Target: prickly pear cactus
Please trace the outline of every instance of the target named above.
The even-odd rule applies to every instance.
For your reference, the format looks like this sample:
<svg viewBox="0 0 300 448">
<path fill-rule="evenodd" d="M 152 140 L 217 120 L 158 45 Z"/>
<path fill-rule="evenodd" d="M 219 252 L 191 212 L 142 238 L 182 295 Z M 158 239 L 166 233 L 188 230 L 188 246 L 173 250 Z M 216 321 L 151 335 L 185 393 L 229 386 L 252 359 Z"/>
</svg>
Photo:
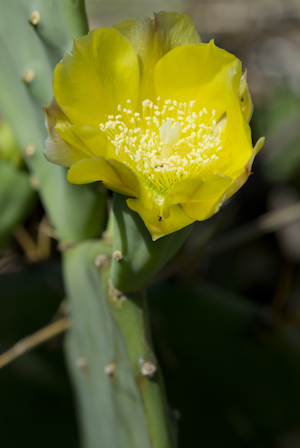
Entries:
<svg viewBox="0 0 300 448">
<path fill-rule="evenodd" d="M 80 413 L 84 448 L 108 448 L 112 446 L 119 448 L 170 448 L 175 446 L 168 409 L 165 402 L 158 365 L 152 349 L 147 320 L 147 310 L 145 306 L 145 298 L 141 292 L 126 296 L 115 290 L 108 280 L 111 256 L 111 246 L 103 242 L 86 242 L 67 252 L 65 256 L 64 272 L 68 294 L 72 299 L 72 310 L 73 326 L 67 337 L 67 352 L 70 369 L 77 392 L 77 397 Z"/>
<path fill-rule="evenodd" d="M 47 105 L 53 96 L 52 87 L 52 77 L 53 69 L 66 51 L 70 51 L 72 44 L 72 38 L 77 38 L 88 31 L 83 1 L 59 0 L 49 2 L 40 0 L 29 2 L 13 0 L 3 4 L 0 19 L 0 66 L 0 84 L 6 88 L 0 88 L 0 112 L 10 124 L 23 156 L 34 177 L 34 184 L 39 191 L 45 207 L 62 241 L 72 241 L 99 235 L 105 221 L 105 195 L 92 186 L 78 188 L 65 182 L 65 169 L 47 163 L 43 155 L 44 142 L 47 136 L 41 104 Z"/>
<path fill-rule="evenodd" d="M 36 199 L 36 195 L 31 184 L 29 174 L 22 168 L 22 160 L 19 154 L 18 148 L 10 127 L 7 122 L 0 119 L 0 214 L 1 218 L 0 223 L 0 250 L 13 230 L 22 220 L 28 216 Z"/>
<path fill-rule="evenodd" d="M 38 0 L 27 2 L 20 0 L 12 0 L 3 4 L 0 19 L 0 84 L 6 88 L 0 88 L 0 111 L 12 128 L 17 144 L 31 174 L 31 183 L 37 190 L 61 243 L 72 243 L 74 247 L 64 244 L 63 268 L 73 325 L 66 338 L 66 357 L 76 393 L 82 438 L 82 448 L 170 448 L 175 446 L 168 410 L 165 399 L 158 364 L 152 351 L 144 295 L 140 292 L 126 296 L 115 288 L 110 279 L 110 269 L 113 246 L 102 241 L 79 242 L 88 238 L 98 237 L 105 228 L 107 219 L 105 193 L 97 186 L 77 186 L 67 183 L 65 169 L 48 163 L 43 156 L 44 142 L 47 136 L 41 104 L 46 105 L 51 101 L 53 95 L 51 86 L 53 69 L 65 52 L 70 52 L 72 39 L 87 33 L 87 25 L 83 1 L 69 0 Z M 24 186 L 21 181 L 17 183 L 12 177 L 3 195 L 4 200 L 10 197 L 14 200 Z M 114 278 L 119 287 L 125 276 L 117 268 Z M 141 273 L 149 260 L 142 257 L 139 269 Z M 127 285 L 126 292 L 141 286 L 136 283 Z M 29 176 L 26 172 L 25 183 L 29 183 Z"/>
</svg>

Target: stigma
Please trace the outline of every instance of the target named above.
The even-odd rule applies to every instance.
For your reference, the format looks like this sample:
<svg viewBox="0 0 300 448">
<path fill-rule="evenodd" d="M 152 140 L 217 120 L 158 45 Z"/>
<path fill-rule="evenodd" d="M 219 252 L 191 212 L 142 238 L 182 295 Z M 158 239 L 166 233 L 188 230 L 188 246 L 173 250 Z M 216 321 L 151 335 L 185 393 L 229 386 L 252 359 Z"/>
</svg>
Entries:
<svg viewBox="0 0 300 448">
<path fill-rule="evenodd" d="M 174 153 L 174 145 L 179 141 L 180 137 L 180 123 L 176 120 L 173 125 L 172 120 L 173 119 L 169 119 L 161 125 L 159 129 L 159 133 L 160 139 L 163 145 L 159 157 L 162 161 L 164 158 L 168 158 Z"/>
</svg>

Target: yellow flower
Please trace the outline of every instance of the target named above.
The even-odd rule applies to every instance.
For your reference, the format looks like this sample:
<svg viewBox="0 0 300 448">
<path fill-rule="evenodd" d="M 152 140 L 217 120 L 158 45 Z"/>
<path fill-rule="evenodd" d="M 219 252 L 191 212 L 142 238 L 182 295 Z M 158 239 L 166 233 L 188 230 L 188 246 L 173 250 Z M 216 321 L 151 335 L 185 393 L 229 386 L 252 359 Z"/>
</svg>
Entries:
<svg viewBox="0 0 300 448">
<path fill-rule="evenodd" d="M 145 18 L 129 20 L 118 24 L 113 28 L 102 28 L 94 30 L 74 43 L 72 55 L 66 54 L 54 71 L 53 86 L 55 97 L 46 110 L 49 135 L 44 153 L 49 161 L 69 167 L 67 179 L 73 183 L 79 184 L 100 181 L 109 189 L 127 196 L 127 205 L 140 215 L 154 240 L 178 230 L 198 220 L 205 220 L 217 212 L 223 202 L 243 185 L 249 176 L 254 156 L 264 143 L 261 138 L 253 150 L 249 122 L 252 111 L 252 105 L 245 78 L 242 74 L 240 61 L 233 55 L 215 46 L 213 40 L 208 44 L 201 43 L 191 19 L 186 14 L 162 13 L 155 15 L 153 20 Z"/>
</svg>

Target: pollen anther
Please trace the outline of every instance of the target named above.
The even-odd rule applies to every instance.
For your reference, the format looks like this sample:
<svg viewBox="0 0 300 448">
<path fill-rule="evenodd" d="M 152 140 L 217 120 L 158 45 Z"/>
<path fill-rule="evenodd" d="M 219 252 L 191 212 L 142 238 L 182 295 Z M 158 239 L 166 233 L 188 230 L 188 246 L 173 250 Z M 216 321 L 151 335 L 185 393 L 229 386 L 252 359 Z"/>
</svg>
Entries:
<svg viewBox="0 0 300 448">
<path fill-rule="evenodd" d="M 145 185 L 157 192 L 158 196 L 162 195 L 176 183 L 185 178 L 193 178 L 199 175 L 204 166 L 214 163 L 218 158 L 216 152 L 222 150 L 222 133 L 224 126 L 217 125 L 217 113 L 215 109 L 208 111 L 205 107 L 200 110 L 195 101 L 179 103 L 175 100 L 169 99 L 163 102 L 159 96 L 154 104 L 151 100 L 147 99 L 142 102 L 142 113 L 134 112 L 119 105 L 117 107 L 119 114 L 115 116 L 109 115 L 106 122 L 99 125 L 102 132 L 104 132 L 116 150 L 119 159 L 143 178 Z M 130 100 L 126 100 L 127 105 L 131 104 Z"/>
</svg>

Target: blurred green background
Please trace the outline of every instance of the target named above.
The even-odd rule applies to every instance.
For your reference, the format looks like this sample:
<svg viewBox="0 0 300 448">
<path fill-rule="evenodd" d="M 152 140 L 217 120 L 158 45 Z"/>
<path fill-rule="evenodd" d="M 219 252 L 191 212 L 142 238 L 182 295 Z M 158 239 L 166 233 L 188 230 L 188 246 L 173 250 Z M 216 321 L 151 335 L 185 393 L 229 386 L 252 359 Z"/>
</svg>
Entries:
<svg viewBox="0 0 300 448">
<path fill-rule="evenodd" d="M 245 186 L 210 220 L 195 225 L 187 243 L 175 258 L 149 285 L 148 292 L 155 346 L 164 374 L 168 398 L 174 416 L 178 421 L 179 446 L 183 448 L 300 448 L 300 279 L 299 275 L 300 241 L 300 0 L 220 1 L 110 1 L 88 0 L 86 5 L 91 28 L 111 25 L 126 18 L 147 15 L 159 10 L 186 12 L 191 15 L 204 42 L 214 38 L 216 44 L 239 57 L 248 72 L 248 81 L 255 108 L 252 125 L 254 143 L 263 134 L 267 142 L 255 161 L 252 175 Z M 57 244 L 41 205 L 30 189 L 24 172 L 16 174 L 20 188 L 11 192 L 20 213 L 20 224 L 9 237 L 0 242 L 0 352 L 4 352 L 20 339 L 48 324 L 55 318 L 64 295 Z M 33 448 L 38 447 L 75 448 L 79 446 L 73 398 L 62 355 L 63 337 L 57 337 L 0 370 L 0 444 L 5 448 Z M 7 134 L 0 127 L 0 152 L 7 149 Z"/>
</svg>

